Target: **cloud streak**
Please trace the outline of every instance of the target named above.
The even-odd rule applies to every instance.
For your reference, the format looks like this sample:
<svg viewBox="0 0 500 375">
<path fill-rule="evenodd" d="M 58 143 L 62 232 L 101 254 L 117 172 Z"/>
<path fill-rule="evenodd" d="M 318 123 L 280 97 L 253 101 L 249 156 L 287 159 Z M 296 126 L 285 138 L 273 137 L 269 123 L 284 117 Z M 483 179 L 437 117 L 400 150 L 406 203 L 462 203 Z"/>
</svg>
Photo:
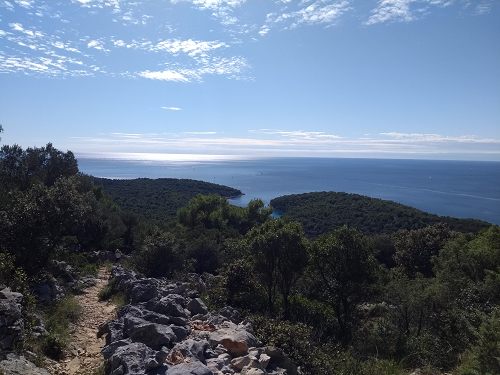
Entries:
<svg viewBox="0 0 500 375">
<path fill-rule="evenodd" d="M 77 139 L 81 148 L 85 143 L 90 147 L 97 145 L 105 146 L 111 150 L 118 151 L 147 152 L 160 152 L 164 150 L 193 153 L 200 152 L 234 154 L 257 153 L 263 155 L 277 153 L 301 156 L 348 154 L 362 156 L 367 154 L 402 155 L 434 155 L 438 154 L 442 156 L 461 154 L 467 155 L 471 154 L 491 156 L 495 158 L 500 157 L 500 140 L 490 139 L 480 139 L 470 135 L 456 137 L 444 136 L 437 134 L 422 134 L 416 133 L 408 134 L 392 132 L 381 133 L 379 139 L 355 138 L 343 138 L 321 132 L 308 132 L 289 130 L 258 129 L 249 131 L 249 136 L 240 137 L 228 135 L 222 136 L 214 131 L 198 131 L 175 133 L 153 134 L 135 134 L 115 133 L 98 137 Z"/>
</svg>

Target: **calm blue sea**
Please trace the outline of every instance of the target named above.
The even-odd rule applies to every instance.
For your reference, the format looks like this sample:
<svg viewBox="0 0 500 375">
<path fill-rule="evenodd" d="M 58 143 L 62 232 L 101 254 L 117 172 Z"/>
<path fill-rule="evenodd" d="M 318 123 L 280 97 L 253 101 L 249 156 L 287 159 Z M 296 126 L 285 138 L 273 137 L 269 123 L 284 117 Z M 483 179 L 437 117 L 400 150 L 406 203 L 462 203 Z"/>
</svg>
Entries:
<svg viewBox="0 0 500 375">
<path fill-rule="evenodd" d="M 476 218 L 500 225 L 500 162 L 364 159 L 324 158 L 284 158 L 230 159 L 226 157 L 190 158 L 178 158 L 172 161 L 159 158 L 152 160 L 142 156 L 135 161 L 133 156 L 109 158 L 82 156 L 77 155 L 80 171 L 94 176 L 118 179 L 145 178 L 184 178 L 200 180 L 230 186 L 241 190 L 245 195 L 230 201 L 235 205 L 244 206 L 253 198 L 261 198 L 267 205 L 272 198 L 284 195 L 318 191 L 335 191 L 359 194 L 394 201 L 432 213 L 462 218 Z"/>
</svg>

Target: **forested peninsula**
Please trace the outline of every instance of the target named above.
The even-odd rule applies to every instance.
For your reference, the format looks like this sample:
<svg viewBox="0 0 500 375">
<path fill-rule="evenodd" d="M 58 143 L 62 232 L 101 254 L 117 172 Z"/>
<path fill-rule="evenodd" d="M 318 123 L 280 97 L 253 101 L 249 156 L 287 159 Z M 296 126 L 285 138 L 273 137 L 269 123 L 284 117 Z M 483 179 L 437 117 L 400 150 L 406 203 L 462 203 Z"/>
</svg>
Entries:
<svg viewBox="0 0 500 375">
<path fill-rule="evenodd" d="M 190 199 L 194 198 L 198 194 L 207 195 L 216 194 L 222 197 L 231 198 L 243 195 L 240 190 L 225 186 L 196 180 L 167 178 L 153 179 L 142 178 L 126 180 L 99 178 L 93 177 L 95 185 L 102 186 L 106 194 L 110 196 L 116 204 L 120 206 L 122 210 L 132 212 L 142 218 L 159 225 L 175 218 L 178 209 L 188 205 Z"/>
<path fill-rule="evenodd" d="M 451 229 L 456 231 L 478 233 L 492 224 L 476 219 L 462 219 L 446 216 L 440 216 L 424 212 L 415 208 L 394 202 L 360 195 L 341 192 L 312 192 L 310 193 L 288 195 L 272 199 L 270 203 L 274 209 L 286 215 L 290 220 L 300 222 L 306 235 L 311 238 L 315 238 L 331 230 L 347 225 L 353 227 L 367 235 L 390 234 L 402 229 L 410 230 L 421 229 L 433 224 L 444 223 Z"/>
<path fill-rule="evenodd" d="M 1 352 L 16 352 L 43 366 L 47 357 L 62 361 L 70 354 L 67 331 L 68 321 L 78 322 L 78 308 L 71 295 L 81 293 L 106 261 L 116 261 L 115 254 L 120 254 L 120 267 L 113 268 L 108 285 L 99 294 L 101 298 L 119 301 L 118 317 L 100 328 L 99 333 L 107 336 L 102 365 L 93 374 L 282 374 L 329 375 L 339 374 L 394 375 L 425 374 L 481 375 L 500 374 L 500 227 L 483 222 L 438 217 L 394 203 L 346 193 L 315 193 L 277 198 L 269 208 L 260 200 L 252 200 L 247 207 L 232 206 L 226 197 L 240 192 L 230 188 L 186 180 L 149 180 L 109 181 L 82 174 L 72 151 L 63 152 L 48 144 L 44 147 L 3 146 L 0 150 L 0 334 Z M 242 340 L 218 335 L 228 329 L 246 336 Z M 273 208 L 285 212 L 284 218 L 272 219 Z"/>
</svg>

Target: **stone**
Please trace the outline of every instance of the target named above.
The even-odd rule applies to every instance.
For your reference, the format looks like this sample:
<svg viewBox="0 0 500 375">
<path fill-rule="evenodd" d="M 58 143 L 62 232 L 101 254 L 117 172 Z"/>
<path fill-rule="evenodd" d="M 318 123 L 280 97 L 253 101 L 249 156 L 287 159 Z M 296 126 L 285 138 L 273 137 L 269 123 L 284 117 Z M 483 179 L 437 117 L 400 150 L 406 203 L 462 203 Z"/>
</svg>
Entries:
<svg viewBox="0 0 500 375">
<path fill-rule="evenodd" d="M 187 314 L 182 306 L 171 300 L 164 296 L 161 300 L 155 299 L 148 301 L 145 305 L 146 309 L 168 316 L 175 317 L 187 318 Z"/>
<path fill-rule="evenodd" d="M 266 372 L 261 369 L 246 366 L 241 370 L 240 374 L 243 375 L 266 375 Z"/>
<path fill-rule="evenodd" d="M 191 315 L 195 315 L 200 314 L 204 315 L 208 313 L 208 309 L 201 299 L 199 298 L 194 298 L 196 299 L 191 299 L 187 305 L 187 309 L 191 312 Z"/>
<path fill-rule="evenodd" d="M 5 357 L 0 363 L 0 373 L 7 375 L 50 375 L 50 373 L 46 370 L 38 367 L 24 357 L 13 353 L 8 353 Z"/>
<path fill-rule="evenodd" d="M 142 375 L 145 373 L 146 365 L 151 358 L 155 358 L 156 352 L 142 343 L 133 343 L 129 345 L 118 347 L 114 353 L 109 359 L 105 361 L 105 374 L 111 374 L 116 371 L 129 375 Z"/>
<path fill-rule="evenodd" d="M 248 354 L 249 348 L 257 346 L 258 342 L 254 335 L 247 331 L 245 325 L 237 325 L 228 321 L 225 326 L 209 334 L 209 340 L 212 347 L 214 347 L 220 344 L 225 347 L 230 355 L 234 357 L 242 356 Z"/>
<path fill-rule="evenodd" d="M 119 340 L 111 343 L 102 348 L 101 352 L 105 360 L 109 359 L 115 352 L 119 347 L 126 346 L 130 345 L 132 342 L 132 340 L 128 338 L 128 339 Z"/>
<path fill-rule="evenodd" d="M 143 320 L 155 323 L 167 325 L 171 323 L 171 319 L 167 316 L 148 310 L 141 304 L 135 305 L 129 305 L 131 304 L 125 306 L 118 310 L 117 315 L 119 319 L 125 316 L 131 316 L 143 319 Z"/>
<path fill-rule="evenodd" d="M 248 355 L 244 356 L 235 358 L 231 361 L 231 365 L 240 370 L 242 370 L 246 365 L 246 367 L 255 368 L 260 368 L 260 364 L 256 358 L 252 356 Z"/>
<path fill-rule="evenodd" d="M 235 309 L 229 306 L 225 307 L 219 311 L 219 314 L 227 318 L 234 323 L 237 324 L 241 322 L 241 316 L 238 310 Z"/>
<path fill-rule="evenodd" d="M 165 375 L 213 375 L 213 372 L 206 366 L 200 362 L 195 362 L 191 363 L 183 363 L 169 368 Z"/>
<path fill-rule="evenodd" d="M 140 283 L 132 286 L 130 294 L 131 303 L 145 302 L 157 297 L 158 295 L 156 286 L 151 284 L 140 284 Z"/>
<path fill-rule="evenodd" d="M 185 358 L 189 358 L 194 361 L 199 361 L 203 363 L 207 362 L 205 361 L 205 354 L 206 350 L 210 348 L 208 341 L 204 340 L 196 341 L 192 339 L 188 339 L 176 344 L 173 349 L 181 353 Z"/>
<path fill-rule="evenodd" d="M 178 294 L 169 294 L 164 297 L 169 300 L 170 300 L 183 307 L 183 308 L 186 307 L 186 300 L 182 295 Z"/>
<path fill-rule="evenodd" d="M 97 336 L 99 339 L 102 335 L 106 334 L 106 345 L 110 345 L 113 342 L 120 340 L 124 338 L 123 330 L 124 326 L 124 323 L 120 321 L 111 321 L 100 325 L 98 329 Z"/>
<path fill-rule="evenodd" d="M 0 300 L 0 350 L 13 349 L 19 341 L 21 341 L 24 331 L 24 323 L 21 306 L 18 302 L 19 297 L 11 293 L 9 288 L 3 290 L 2 298 Z"/>
<path fill-rule="evenodd" d="M 262 369 L 266 369 L 271 359 L 271 357 L 269 355 L 265 354 L 261 354 L 259 357 L 259 361 Z"/>
<path fill-rule="evenodd" d="M 140 342 L 145 344 L 149 347 L 157 350 L 164 346 L 169 346 L 171 342 L 176 342 L 177 338 L 172 330 L 169 326 L 146 322 L 146 323 L 134 327 L 127 330 L 128 337 L 130 337 L 133 342 Z"/>
<path fill-rule="evenodd" d="M 281 349 L 274 347 L 265 347 L 265 354 L 271 358 L 270 361 L 280 367 L 286 370 L 288 375 L 301 375 L 300 371 L 299 371 L 297 366 L 287 357 Z"/>
</svg>

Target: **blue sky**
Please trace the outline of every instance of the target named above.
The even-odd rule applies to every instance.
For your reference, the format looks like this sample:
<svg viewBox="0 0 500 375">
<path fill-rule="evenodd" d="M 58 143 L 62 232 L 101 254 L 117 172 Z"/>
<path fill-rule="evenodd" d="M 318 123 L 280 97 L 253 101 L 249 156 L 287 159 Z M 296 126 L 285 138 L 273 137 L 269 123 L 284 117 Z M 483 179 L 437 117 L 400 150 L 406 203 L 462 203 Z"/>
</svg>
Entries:
<svg viewBox="0 0 500 375">
<path fill-rule="evenodd" d="M 2 143 L 36 147 L 51 142 L 58 148 L 83 153 L 129 152 L 133 153 L 357 157 L 493 160 L 500 161 L 500 2 L 496 0 L 185 0 L 0 0 L 0 122 L 3 126 Z"/>
</svg>

